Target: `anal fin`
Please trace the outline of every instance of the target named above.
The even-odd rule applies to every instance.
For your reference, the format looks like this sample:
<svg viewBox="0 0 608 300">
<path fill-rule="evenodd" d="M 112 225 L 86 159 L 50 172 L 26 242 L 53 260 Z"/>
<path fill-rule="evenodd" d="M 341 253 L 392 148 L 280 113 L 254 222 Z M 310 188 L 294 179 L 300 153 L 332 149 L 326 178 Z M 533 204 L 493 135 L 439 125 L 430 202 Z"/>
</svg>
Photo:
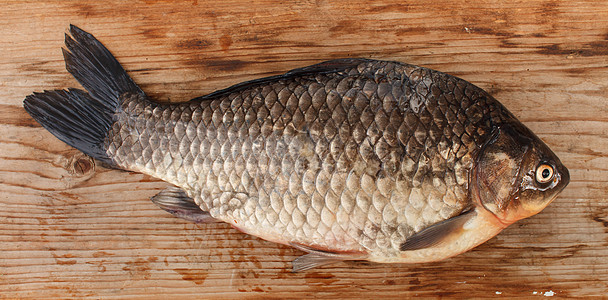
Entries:
<svg viewBox="0 0 608 300">
<path fill-rule="evenodd" d="M 180 218 L 196 223 L 205 223 L 218 222 L 218 220 L 212 217 L 208 212 L 204 211 L 195 203 L 194 199 L 190 198 L 183 189 L 176 187 L 169 187 L 159 193 L 151 198 L 151 201 L 164 210 Z"/>
<path fill-rule="evenodd" d="M 309 253 L 295 259 L 292 263 L 292 272 L 299 272 L 322 266 L 331 264 L 346 260 L 363 260 L 367 258 L 369 254 L 362 252 L 337 252 L 314 249 L 312 247 L 292 242 L 288 244 L 297 249 Z"/>
</svg>

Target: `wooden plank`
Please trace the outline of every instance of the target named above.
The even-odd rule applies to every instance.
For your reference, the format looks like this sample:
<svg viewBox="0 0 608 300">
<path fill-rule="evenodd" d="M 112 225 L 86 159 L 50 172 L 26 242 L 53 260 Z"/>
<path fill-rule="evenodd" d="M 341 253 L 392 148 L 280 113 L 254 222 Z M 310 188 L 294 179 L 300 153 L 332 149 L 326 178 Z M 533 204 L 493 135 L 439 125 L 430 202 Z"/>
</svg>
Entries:
<svg viewBox="0 0 608 300">
<path fill-rule="evenodd" d="M 425 296 L 484 297 L 498 296 L 515 297 L 545 296 L 578 297 L 605 297 L 608 290 L 608 104 L 608 3 L 595 1 L 286 1 L 119 1 L 93 1 L 69 2 L 55 0 L 43 2 L 0 2 L 0 239 L 0 298 L 142 298 L 170 296 L 199 298 L 270 297 L 368 298 Z M 143 175 L 102 168 L 53 137 L 33 121 L 22 108 L 22 99 L 33 91 L 79 86 L 64 69 L 61 53 L 63 34 L 71 22 L 96 35 L 113 53 L 148 94 L 160 100 L 183 101 L 241 81 L 272 74 L 332 58 L 359 57 L 396 60 L 426 66 L 456 75 L 487 89 L 555 150 L 571 171 L 572 183 L 554 203 L 535 217 L 516 223 L 497 237 L 470 252 L 442 262 L 416 265 L 390 265 L 350 262 L 296 274 L 289 273 L 290 261 L 303 253 L 240 233 L 223 224 L 193 225 L 160 211 L 148 199 L 167 184 Z"/>
</svg>

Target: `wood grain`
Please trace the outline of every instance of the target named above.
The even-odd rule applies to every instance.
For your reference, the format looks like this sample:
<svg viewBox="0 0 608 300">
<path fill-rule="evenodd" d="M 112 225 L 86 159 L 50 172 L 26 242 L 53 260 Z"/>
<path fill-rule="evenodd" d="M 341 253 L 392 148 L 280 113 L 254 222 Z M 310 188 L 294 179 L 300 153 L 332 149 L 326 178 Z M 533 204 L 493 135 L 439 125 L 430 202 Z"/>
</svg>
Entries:
<svg viewBox="0 0 608 300">
<path fill-rule="evenodd" d="M 608 2 L 595 1 L 322 1 L 125 1 L 51 1 L 0 2 L 0 255 L 0 298 L 162 298 L 167 296 L 197 298 L 267 298 L 490 297 L 608 297 Z M 302 252 L 242 234 L 224 224 L 193 225 L 160 211 L 148 199 L 168 184 L 140 174 L 105 169 L 56 139 L 32 120 L 22 108 L 23 98 L 31 92 L 79 86 L 64 69 L 61 51 L 63 34 L 71 22 L 98 36 L 148 94 L 162 101 L 183 101 L 235 83 L 338 57 L 362 57 L 396 60 L 430 67 L 461 77 L 489 91 L 552 147 L 570 169 L 572 181 L 559 198 L 539 215 L 516 223 L 498 236 L 470 252 L 442 262 L 416 265 L 389 265 L 349 262 L 296 274 L 289 273 L 290 262 Z"/>
</svg>

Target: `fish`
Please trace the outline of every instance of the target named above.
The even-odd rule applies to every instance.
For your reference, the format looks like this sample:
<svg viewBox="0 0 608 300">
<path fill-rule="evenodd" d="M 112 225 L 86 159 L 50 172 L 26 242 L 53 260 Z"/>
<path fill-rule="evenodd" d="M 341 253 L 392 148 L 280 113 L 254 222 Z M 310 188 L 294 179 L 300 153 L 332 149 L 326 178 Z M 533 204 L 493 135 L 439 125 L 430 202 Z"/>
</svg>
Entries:
<svg viewBox="0 0 608 300">
<path fill-rule="evenodd" d="M 569 184 L 569 171 L 549 147 L 490 94 L 465 80 L 434 70 L 401 62 L 356 58 L 336 59 L 292 70 L 283 74 L 248 81 L 180 103 L 162 103 L 149 98 L 131 78 L 108 49 L 92 35 L 71 24 L 62 49 L 67 71 L 84 87 L 35 92 L 24 99 L 24 109 L 43 127 L 59 139 L 109 167 L 144 173 L 163 180 L 172 185 L 151 198 L 152 202 L 173 215 L 195 223 L 224 222 L 245 233 L 273 242 L 291 246 L 306 253 L 292 261 L 292 271 L 297 272 L 338 262 L 363 260 L 380 263 L 413 263 L 434 262 L 452 257 L 480 245 L 516 221 L 538 214 Z"/>
</svg>

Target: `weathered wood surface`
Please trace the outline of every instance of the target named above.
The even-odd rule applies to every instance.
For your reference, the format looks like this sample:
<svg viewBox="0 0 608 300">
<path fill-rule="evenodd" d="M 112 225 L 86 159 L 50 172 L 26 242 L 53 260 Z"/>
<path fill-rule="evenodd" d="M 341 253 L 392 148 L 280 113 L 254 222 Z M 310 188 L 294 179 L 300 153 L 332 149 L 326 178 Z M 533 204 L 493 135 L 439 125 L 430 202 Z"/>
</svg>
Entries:
<svg viewBox="0 0 608 300">
<path fill-rule="evenodd" d="M 169 1 L 118 2 L 106 1 L 76 2 L 2 2 L 0 12 L 0 298 L 128 297 L 170 296 L 211 297 L 363 297 L 455 296 L 459 297 L 608 296 L 608 70 L 608 3 L 604 1 L 251 1 L 230 0 L 213 2 L 195 1 L 176 3 Z M 515 224 L 498 236 L 470 252 L 442 262 L 417 265 L 389 265 L 349 262 L 296 274 L 289 273 L 290 261 L 303 253 L 291 248 L 256 239 L 221 224 L 193 225 L 159 210 L 148 199 L 168 184 L 140 174 L 104 169 L 53 137 L 30 118 L 22 108 L 22 99 L 33 91 L 79 86 L 64 68 L 61 50 L 64 32 L 71 22 L 96 35 L 113 53 L 148 94 L 161 100 L 183 101 L 241 81 L 277 73 L 335 57 L 362 57 L 396 60 L 426 66 L 457 75 L 488 90 L 552 147 L 570 169 L 572 181 L 562 195 L 539 215 Z"/>
</svg>

